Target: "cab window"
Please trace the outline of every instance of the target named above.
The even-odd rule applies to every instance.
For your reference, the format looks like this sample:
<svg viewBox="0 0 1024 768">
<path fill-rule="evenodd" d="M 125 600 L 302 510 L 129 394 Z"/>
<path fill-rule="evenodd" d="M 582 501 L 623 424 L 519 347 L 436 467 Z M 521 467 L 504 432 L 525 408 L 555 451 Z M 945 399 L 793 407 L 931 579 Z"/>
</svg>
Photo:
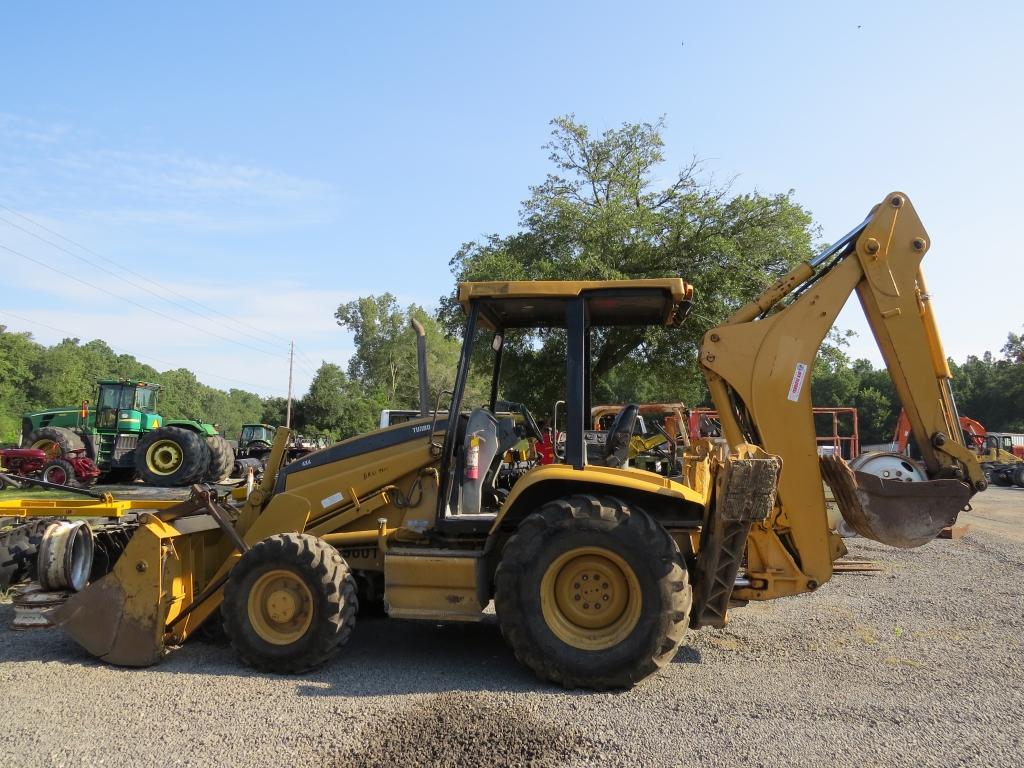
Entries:
<svg viewBox="0 0 1024 768">
<path fill-rule="evenodd" d="M 154 409 L 155 401 L 155 391 L 147 388 L 139 388 L 135 390 L 135 409 L 143 412 L 152 413 Z"/>
<path fill-rule="evenodd" d="M 100 388 L 98 408 L 117 409 L 120 407 L 120 388 L 112 386 L 105 386 Z"/>
</svg>

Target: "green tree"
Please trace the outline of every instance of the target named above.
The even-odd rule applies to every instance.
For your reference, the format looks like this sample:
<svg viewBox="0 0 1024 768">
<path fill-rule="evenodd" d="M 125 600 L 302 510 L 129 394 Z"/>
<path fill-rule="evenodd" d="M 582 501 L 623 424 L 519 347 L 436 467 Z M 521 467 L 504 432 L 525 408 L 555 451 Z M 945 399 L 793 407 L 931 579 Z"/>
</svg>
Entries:
<svg viewBox="0 0 1024 768">
<path fill-rule="evenodd" d="M 965 362 L 959 365 L 950 360 L 953 375 L 953 386 L 960 412 L 979 421 L 990 431 L 1024 431 L 1024 363 L 1018 356 L 1019 337 L 1010 332 L 1007 344 L 1003 348 L 1003 358 L 996 358 L 991 352 L 985 352 L 981 357 L 970 355 Z"/>
<path fill-rule="evenodd" d="M 0 443 L 16 443 L 21 431 L 21 414 L 29 410 L 31 406 L 30 392 L 38 363 L 44 352 L 42 346 L 32 340 L 31 334 L 26 333 L 8 332 L 5 326 L 0 325 Z"/>
<path fill-rule="evenodd" d="M 388 406 L 382 394 L 378 391 L 375 396 L 367 396 L 362 392 L 358 382 L 351 380 L 338 365 L 323 362 L 311 383 L 309 391 L 297 406 L 298 423 L 305 429 L 311 427 L 336 439 L 342 439 L 374 429 L 378 424 L 380 410 Z"/>
<path fill-rule="evenodd" d="M 198 381 L 194 373 L 183 367 L 160 374 L 158 383 L 162 386 L 158 402 L 158 409 L 165 418 L 174 419 L 198 419 L 202 418 L 204 411 L 203 385 Z"/>
<path fill-rule="evenodd" d="M 335 314 L 338 324 L 352 332 L 356 349 L 349 362 L 348 375 L 358 386 L 362 397 L 384 408 L 414 408 L 419 406 L 419 388 L 416 336 L 409 321 L 414 318 L 424 327 L 426 339 L 428 376 L 430 384 L 430 399 L 433 404 L 441 390 L 450 388 L 453 382 L 461 349 L 460 343 L 447 336 L 437 320 L 414 303 L 402 310 L 393 294 L 386 293 L 379 296 L 368 296 L 339 306 Z"/>
<path fill-rule="evenodd" d="M 283 397 L 269 397 L 264 400 L 261 414 L 258 420 L 259 423 L 264 423 L 279 426 L 286 424 L 287 400 Z"/>
<path fill-rule="evenodd" d="M 1005 358 L 1012 363 L 1024 364 L 1024 336 L 1010 332 L 1008 335 L 1007 342 L 1001 350 Z"/>
<path fill-rule="evenodd" d="M 699 403 L 705 393 L 696 360 L 700 337 L 798 261 L 810 257 L 815 233 L 810 214 L 793 200 L 792 194 L 736 194 L 699 178 L 700 163 L 693 161 L 674 174 L 667 185 L 658 182 L 665 177 L 662 131 L 663 123 L 626 124 L 596 136 L 571 116 L 554 119 L 549 149 L 553 170 L 522 205 L 519 232 L 463 244 L 450 263 L 457 281 L 531 279 L 621 279 L 680 276 L 695 286 L 695 304 L 689 320 L 680 329 L 628 328 L 601 329 L 593 340 L 595 391 L 619 399 L 680 399 Z M 558 334 L 540 333 L 522 340 L 511 354 L 518 361 L 514 370 L 509 366 L 510 388 L 532 396 L 524 398 L 534 407 L 543 408 L 558 391 L 557 381 L 527 361 L 558 358 Z M 452 334 L 461 326 L 461 314 L 454 293 L 442 299 L 440 317 Z"/>
<path fill-rule="evenodd" d="M 275 424 L 284 424 L 285 402 L 283 398 L 262 398 L 257 394 L 238 389 L 226 391 L 204 385 L 189 369 L 181 368 L 163 373 L 129 355 L 118 355 L 102 339 L 83 343 L 76 339 L 66 339 L 48 348 L 33 341 L 30 334 L 12 332 L 0 325 L 0 443 L 16 443 L 21 432 L 21 416 L 34 411 L 77 404 L 95 398 L 97 379 L 122 378 L 158 383 L 162 388 L 157 410 L 167 418 L 190 418 L 214 423 L 230 438 L 237 437 L 242 424 L 262 421 Z M 323 431 L 314 423 L 307 426 L 314 434 Z"/>
</svg>

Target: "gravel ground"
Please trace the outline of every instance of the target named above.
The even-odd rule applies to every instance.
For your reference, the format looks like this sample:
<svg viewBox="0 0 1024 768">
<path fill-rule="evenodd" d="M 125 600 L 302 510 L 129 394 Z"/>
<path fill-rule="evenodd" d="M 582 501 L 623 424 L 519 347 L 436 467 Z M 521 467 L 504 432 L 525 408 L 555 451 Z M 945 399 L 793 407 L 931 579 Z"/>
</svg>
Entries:
<svg viewBox="0 0 1024 768">
<path fill-rule="evenodd" d="M 973 526 L 965 538 L 903 552 L 859 540 L 850 541 L 851 556 L 881 561 L 882 573 L 838 575 L 815 594 L 750 606 L 734 612 L 728 629 L 693 632 L 669 669 L 632 691 L 609 694 L 569 692 L 538 683 L 513 660 L 495 624 L 452 626 L 383 620 L 362 621 L 343 654 L 321 671 L 294 678 L 255 674 L 240 666 L 226 646 L 192 642 L 150 670 L 122 670 L 98 664 L 57 631 L 15 632 L 8 629 L 13 609 L 0 605 L 0 683 L 6 691 L 6 732 L 0 739 L 5 763 L 13 766 L 102 765 L 362 766 L 587 765 L 684 766 L 1020 766 L 1024 752 L 1024 604 L 1019 593 L 1024 569 L 1024 489 L 992 489 L 976 499 L 974 512 L 961 517 Z"/>
</svg>

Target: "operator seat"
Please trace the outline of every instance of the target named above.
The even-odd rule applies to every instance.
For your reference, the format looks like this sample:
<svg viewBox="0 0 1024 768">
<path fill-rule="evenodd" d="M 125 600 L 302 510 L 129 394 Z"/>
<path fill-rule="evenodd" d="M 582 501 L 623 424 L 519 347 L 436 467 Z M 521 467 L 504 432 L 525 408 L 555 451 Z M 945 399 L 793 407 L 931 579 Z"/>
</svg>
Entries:
<svg viewBox="0 0 1024 768">
<path fill-rule="evenodd" d="M 629 444 L 637 424 L 639 413 L 639 404 L 631 403 L 621 410 L 608 430 L 606 437 L 604 455 L 599 464 L 608 467 L 624 467 L 628 459 Z"/>
</svg>

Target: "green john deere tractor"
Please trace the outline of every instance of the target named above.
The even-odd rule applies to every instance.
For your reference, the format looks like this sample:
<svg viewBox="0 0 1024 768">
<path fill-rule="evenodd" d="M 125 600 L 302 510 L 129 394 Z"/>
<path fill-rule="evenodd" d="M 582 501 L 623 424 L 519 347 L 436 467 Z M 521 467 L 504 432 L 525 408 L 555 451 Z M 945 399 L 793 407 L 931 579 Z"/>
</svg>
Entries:
<svg viewBox="0 0 1024 768">
<path fill-rule="evenodd" d="M 196 482 L 220 480 L 229 475 L 234 463 L 233 449 L 213 425 L 193 420 L 165 420 L 156 411 L 158 384 L 125 380 L 100 380 L 95 407 L 86 401 L 79 407 L 58 408 L 27 415 L 23 419 L 22 447 L 42 448 L 51 459 L 82 451 L 99 466 L 105 479 L 126 478 L 136 474 L 147 484 L 165 486 L 186 486 Z"/>
</svg>

